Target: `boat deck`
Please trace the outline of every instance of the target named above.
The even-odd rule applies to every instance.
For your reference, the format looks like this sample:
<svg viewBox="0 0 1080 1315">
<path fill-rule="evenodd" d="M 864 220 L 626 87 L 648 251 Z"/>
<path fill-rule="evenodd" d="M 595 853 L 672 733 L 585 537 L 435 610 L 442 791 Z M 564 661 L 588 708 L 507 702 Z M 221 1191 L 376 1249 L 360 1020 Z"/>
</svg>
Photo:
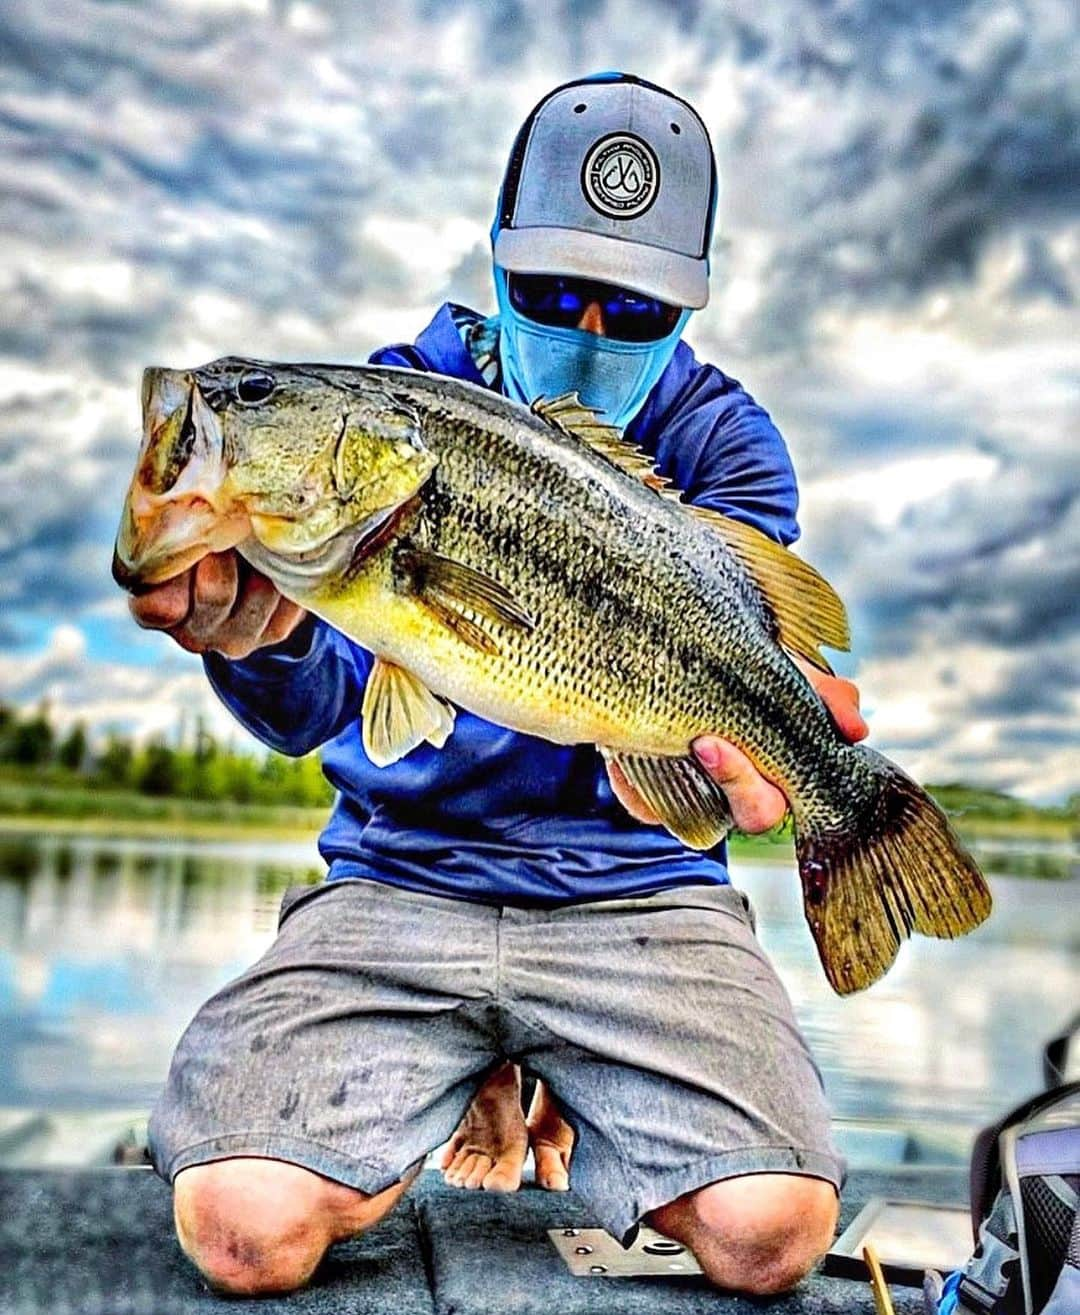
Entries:
<svg viewBox="0 0 1080 1315">
<path fill-rule="evenodd" d="M 720 1293 L 699 1277 L 604 1278 L 572 1276 L 548 1239 L 547 1229 L 595 1226 L 584 1204 L 571 1193 L 555 1195 L 527 1186 L 509 1197 L 446 1188 L 437 1172 L 425 1171 L 396 1211 L 366 1236 L 334 1247 L 308 1290 L 258 1302 L 259 1315 L 338 1315 L 634 1315 L 758 1315 L 763 1310 L 790 1315 L 873 1315 L 874 1305 L 867 1283 L 816 1274 L 793 1293 L 766 1302 Z M 170 1191 L 150 1170 L 126 1168 L 64 1170 L 0 1169 L 0 1315 L 181 1315 L 230 1309 L 206 1289 L 173 1240 Z M 845 1193 L 842 1227 L 872 1195 L 952 1204 L 966 1201 L 967 1175 L 963 1169 L 910 1166 L 853 1172 Z M 893 1286 L 897 1315 L 922 1313 L 921 1293 Z"/>
</svg>

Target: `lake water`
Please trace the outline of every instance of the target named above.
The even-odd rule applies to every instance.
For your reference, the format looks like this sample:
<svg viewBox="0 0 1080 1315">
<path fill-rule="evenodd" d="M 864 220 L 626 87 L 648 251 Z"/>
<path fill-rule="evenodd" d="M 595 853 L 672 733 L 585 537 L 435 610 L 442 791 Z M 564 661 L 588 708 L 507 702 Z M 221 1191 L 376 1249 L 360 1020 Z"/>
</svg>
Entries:
<svg viewBox="0 0 1080 1315">
<path fill-rule="evenodd" d="M 160 1088 L 175 1041 L 202 1000 L 254 959 L 273 937 L 280 895 L 286 886 L 321 879 L 322 865 L 313 846 L 247 843 L 156 843 L 98 838 L 0 834 L 0 1107 L 47 1112 L 147 1108 Z M 736 864 L 736 879 L 756 904 L 760 937 L 788 986 L 838 1116 L 968 1134 L 1041 1085 L 1041 1045 L 1080 1008 L 1080 880 L 1010 877 L 1009 871 L 1067 872 L 1077 856 L 1068 847 L 1019 848 L 998 843 L 983 854 L 994 887 L 995 913 L 985 926 L 957 943 L 917 939 L 902 948 L 899 962 L 881 982 L 858 996 L 839 1000 L 824 981 L 802 913 L 797 879 L 788 864 Z"/>
</svg>

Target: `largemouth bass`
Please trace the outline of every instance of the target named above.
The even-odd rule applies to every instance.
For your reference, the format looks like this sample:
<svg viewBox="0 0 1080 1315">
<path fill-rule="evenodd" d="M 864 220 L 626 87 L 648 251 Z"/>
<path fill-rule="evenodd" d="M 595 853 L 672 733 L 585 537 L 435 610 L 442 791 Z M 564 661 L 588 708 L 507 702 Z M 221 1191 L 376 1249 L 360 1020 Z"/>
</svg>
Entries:
<svg viewBox="0 0 1080 1315">
<path fill-rule="evenodd" d="M 147 370 L 143 384 L 144 439 L 123 511 L 114 560 L 115 578 L 130 589 L 165 581 L 209 553 L 234 547 L 284 593 L 377 655 L 362 705 L 364 748 L 376 765 L 392 763 L 426 740 L 440 748 L 453 729 L 455 704 L 494 722 L 560 743 L 595 743 L 682 842 L 702 850 L 720 842 L 731 824 L 724 797 L 690 752 L 696 736 L 716 733 L 738 745 L 790 801 L 806 915 L 829 980 L 840 994 L 863 988 L 885 972 L 910 932 L 953 938 L 977 926 L 990 912 L 987 885 L 934 802 L 896 766 L 870 749 L 844 742 L 790 652 L 828 670 L 819 646 L 847 647 L 843 604 L 815 570 L 764 535 L 730 518 L 684 505 L 646 458 L 571 396 L 538 403 L 531 411 L 470 383 L 398 368 L 282 365 L 227 358 L 192 371 Z"/>
</svg>

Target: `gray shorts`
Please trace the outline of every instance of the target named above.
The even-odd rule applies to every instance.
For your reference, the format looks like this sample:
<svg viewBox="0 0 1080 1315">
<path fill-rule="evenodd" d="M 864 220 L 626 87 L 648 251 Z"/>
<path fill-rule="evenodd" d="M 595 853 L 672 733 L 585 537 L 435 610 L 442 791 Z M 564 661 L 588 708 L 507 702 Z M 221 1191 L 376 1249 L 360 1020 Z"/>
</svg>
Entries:
<svg viewBox="0 0 1080 1315">
<path fill-rule="evenodd" d="M 820 1076 L 796 1025 L 787 994 L 755 938 L 748 902 L 732 887 L 687 887 L 643 898 L 528 909 L 453 901 L 357 879 L 287 892 L 278 937 L 258 962 L 204 1005 L 181 1039 L 149 1130 L 155 1167 L 168 1180 L 188 1166 L 235 1156 L 271 1157 L 296 1164 L 370 1194 L 384 1189 L 451 1135 L 478 1085 L 495 1066 L 510 1058 L 547 1083 L 576 1134 L 570 1183 L 606 1229 L 623 1239 L 649 1210 L 715 1180 L 761 1172 L 806 1174 L 840 1185 L 844 1166 L 833 1145 Z"/>
</svg>

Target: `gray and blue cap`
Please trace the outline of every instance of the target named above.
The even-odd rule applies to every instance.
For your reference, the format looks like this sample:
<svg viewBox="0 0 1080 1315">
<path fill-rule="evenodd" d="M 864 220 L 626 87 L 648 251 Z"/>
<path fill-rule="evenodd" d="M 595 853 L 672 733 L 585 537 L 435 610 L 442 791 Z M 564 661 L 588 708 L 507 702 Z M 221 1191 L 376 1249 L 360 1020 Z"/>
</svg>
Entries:
<svg viewBox="0 0 1080 1315">
<path fill-rule="evenodd" d="M 700 309 L 708 300 L 708 259 L 718 184 L 712 148 L 703 121 L 686 102 L 659 87 L 626 74 L 614 73 L 564 84 L 543 99 L 526 120 L 514 144 L 502 190 L 493 251 L 495 264 L 511 272 L 572 275 L 620 285 L 681 307 Z"/>
</svg>

